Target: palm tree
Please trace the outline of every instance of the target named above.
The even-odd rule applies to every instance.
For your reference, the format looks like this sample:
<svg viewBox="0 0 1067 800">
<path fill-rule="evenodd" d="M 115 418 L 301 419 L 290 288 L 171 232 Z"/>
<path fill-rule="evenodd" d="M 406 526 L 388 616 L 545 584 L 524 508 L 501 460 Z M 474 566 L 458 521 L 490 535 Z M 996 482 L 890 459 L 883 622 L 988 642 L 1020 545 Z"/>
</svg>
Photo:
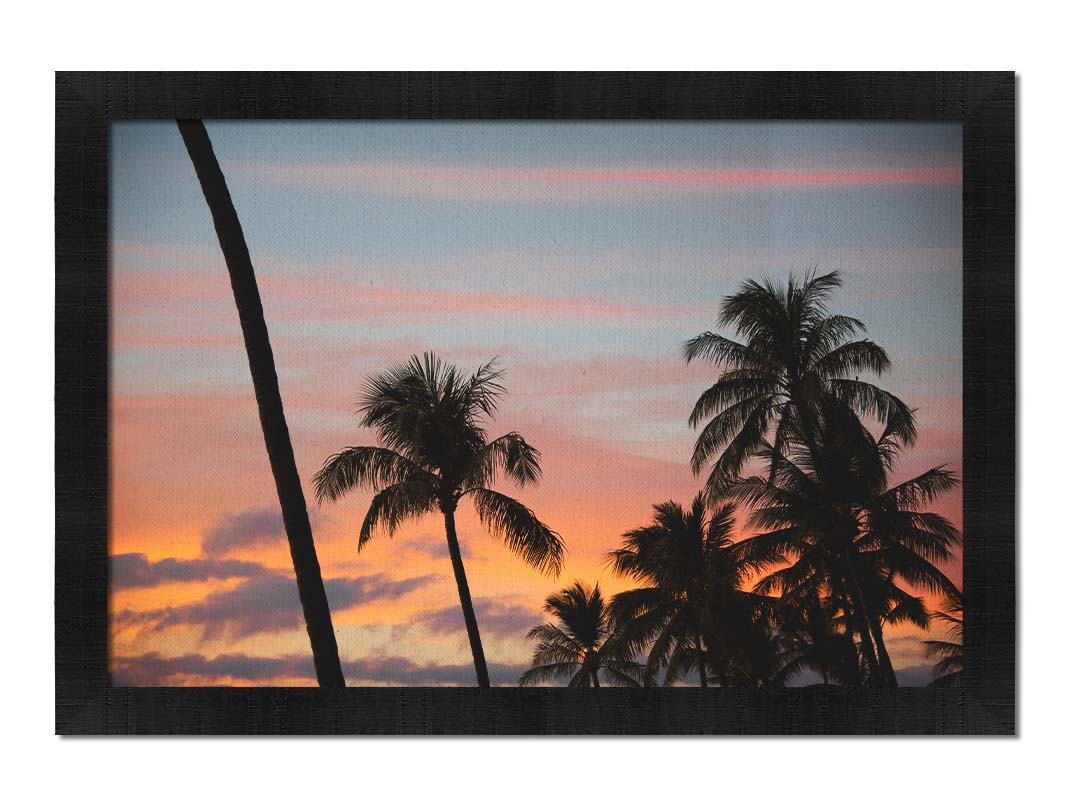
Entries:
<svg viewBox="0 0 1067 800">
<path fill-rule="evenodd" d="M 733 506 L 728 504 L 709 511 L 702 495 L 696 496 L 689 512 L 673 501 L 654 505 L 653 524 L 624 533 L 624 546 L 608 554 L 616 574 L 636 579 L 643 586 L 616 594 L 611 603 L 611 613 L 621 627 L 621 638 L 633 653 L 650 645 L 644 679 L 648 685 L 660 669 L 665 670 L 663 684 L 670 685 L 695 668 L 703 688 L 709 686 L 709 644 L 725 636 L 739 618 L 742 581 L 756 564 L 741 560 L 731 538 L 735 522 Z"/>
<path fill-rule="evenodd" d="M 205 195 L 228 270 L 241 325 L 265 443 L 279 499 L 319 686 L 345 687 L 335 635 L 300 480 L 286 422 L 270 343 L 255 275 L 242 229 L 205 127 L 199 120 L 179 120 L 177 124 Z"/>
<path fill-rule="evenodd" d="M 826 686 L 833 681 L 846 686 L 858 686 L 861 682 L 860 656 L 853 635 L 846 630 L 844 614 L 831 597 L 821 597 L 816 592 L 808 597 L 798 597 L 792 602 L 781 602 L 775 607 L 788 660 L 798 669 L 806 668 L 816 671 Z"/>
<path fill-rule="evenodd" d="M 742 593 L 738 599 L 738 611 L 734 624 L 726 626 L 724 633 L 718 637 L 712 651 L 713 655 L 718 651 L 721 655 L 713 661 L 717 685 L 729 687 L 776 688 L 784 687 L 788 679 L 802 669 L 802 665 L 790 648 L 791 642 L 778 617 L 776 599 L 752 593 Z"/>
<path fill-rule="evenodd" d="M 953 641 L 929 640 L 925 642 L 928 657 L 940 657 L 934 668 L 934 680 L 928 685 L 937 687 L 960 686 L 964 664 L 963 635 L 963 594 L 956 591 L 949 594 L 944 611 L 939 610 L 932 613 L 934 617 L 949 624 L 949 633 Z"/>
<path fill-rule="evenodd" d="M 537 642 L 531 668 L 520 677 L 519 686 L 526 686 L 549 680 L 567 679 L 569 687 L 588 686 L 599 688 L 601 670 L 611 685 L 640 687 L 641 665 L 630 658 L 627 652 L 619 646 L 618 638 L 598 585 L 591 590 L 579 581 L 572 586 L 547 598 L 544 610 L 556 618 L 557 623 L 544 623 L 531 629 L 526 637 Z"/>
<path fill-rule="evenodd" d="M 490 488 L 500 472 L 520 487 L 537 482 L 540 476 L 539 452 L 514 431 L 489 441 L 482 426 L 495 415 L 498 398 L 503 394 L 502 371 L 493 360 L 467 375 L 428 352 L 367 381 L 359 409 L 361 425 L 376 429 L 382 447 L 354 446 L 329 457 L 313 480 L 319 502 L 337 500 L 356 486 L 376 491 L 361 527 L 358 547 L 361 551 L 377 530 L 384 529 L 391 537 L 401 523 L 438 509 L 444 517 L 445 532 L 479 687 L 489 687 L 489 678 L 456 530 L 455 512 L 460 499 L 469 497 L 490 534 L 502 536 L 508 547 L 533 567 L 554 575 L 560 571 L 564 552 L 563 540 L 522 503 Z"/>
<path fill-rule="evenodd" d="M 684 349 L 686 360 L 703 359 L 723 370 L 716 382 L 699 397 L 688 420 L 692 428 L 701 428 L 690 463 L 696 475 L 716 456 L 706 483 L 708 491 L 720 489 L 739 474 L 745 462 L 760 449 L 769 430 L 774 427 L 774 454 L 784 453 L 792 443 L 809 441 L 821 396 L 832 395 L 857 413 L 872 415 L 884 422 L 890 414 L 897 416 L 900 435 L 908 442 L 915 434 L 911 411 L 898 398 L 870 383 L 859 380 L 859 373 L 872 372 L 879 376 L 891 366 L 886 352 L 871 340 L 853 338 L 866 330 L 862 322 L 851 317 L 827 313 L 827 301 L 832 290 L 842 285 L 837 271 L 822 275 L 812 275 L 800 284 L 791 275 L 785 287 L 773 282 L 746 281 L 738 293 L 724 298 L 719 317 L 721 326 L 734 329 L 742 342 L 708 331 L 686 342 Z"/>
<path fill-rule="evenodd" d="M 789 557 L 792 563 L 760 578 L 754 590 L 767 593 L 778 592 L 785 603 L 813 596 L 828 597 L 844 611 L 848 635 L 859 638 L 862 660 L 872 683 L 897 685 L 882 633 L 883 625 L 910 621 L 924 627 L 929 619 L 921 599 L 908 593 L 896 580 L 939 594 L 949 594 L 955 587 L 933 562 L 947 562 L 960 539 L 959 531 L 945 517 L 923 510 L 927 504 L 958 483 L 954 475 L 941 466 L 893 486 L 890 479 L 893 462 L 908 439 L 909 422 L 890 412 L 882 434 L 876 440 L 844 403 L 827 397 L 818 412 L 819 423 L 810 444 L 783 455 L 766 441 L 758 454 L 766 463 L 777 460 L 776 476 L 758 475 L 736 481 L 729 493 L 755 508 L 751 521 L 765 531 L 739 544 L 744 558 L 765 561 L 775 556 Z"/>
</svg>

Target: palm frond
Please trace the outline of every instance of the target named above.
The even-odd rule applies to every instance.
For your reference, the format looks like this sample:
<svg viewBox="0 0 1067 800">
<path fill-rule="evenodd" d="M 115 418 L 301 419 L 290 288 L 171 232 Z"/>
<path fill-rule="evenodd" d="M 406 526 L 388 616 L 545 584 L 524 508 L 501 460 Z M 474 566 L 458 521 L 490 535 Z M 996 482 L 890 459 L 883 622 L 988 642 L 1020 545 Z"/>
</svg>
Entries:
<svg viewBox="0 0 1067 800">
<path fill-rule="evenodd" d="M 707 524 L 707 532 L 704 540 L 705 554 L 721 557 L 722 553 L 728 551 L 733 542 L 732 537 L 736 522 L 736 507 L 733 503 L 725 502 L 714 508 Z M 703 498 L 698 495 L 692 514 L 696 518 L 700 518 L 702 514 L 697 511 L 697 502 L 703 502 Z"/>
<path fill-rule="evenodd" d="M 809 369 L 813 363 L 852 337 L 855 333 L 867 331 L 865 325 L 858 319 L 847 316 L 834 314 L 826 316 L 812 325 L 806 338 L 801 363 L 802 369 Z"/>
<path fill-rule="evenodd" d="M 816 360 L 811 367 L 812 371 L 824 379 L 837 378 L 868 372 L 880 375 L 890 368 L 890 360 L 884 349 L 880 346 L 868 340 L 860 340 L 845 343 Z"/>
<path fill-rule="evenodd" d="M 705 425 L 698 435 L 690 462 L 695 474 L 700 472 L 710 459 L 730 443 L 737 436 L 751 417 L 769 404 L 768 398 L 763 395 L 753 395 L 724 408 Z M 694 416 L 690 418 L 691 424 L 698 411 L 694 408 Z"/>
<path fill-rule="evenodd" d="M 558 619 L 567 635 L 573 639 L 579 649 L 590 651 L 598 650 L 604 643 L 608 636 L 608 618 L 606 604 L 598 586 L 591 589 L 577 580 L 573 585 L 546 597 L 544 610 Z"/>
<path fill-rule="evenodd" d="M 679 614 L 679 607 L 669 593 L 657 588 L 647 588 L 621 592 L 613 597 L 609 607 L 609 612 L 615 628 L 613 646 L 617 652 L 631 659 L 644 649 Z"/>
<path fill-rule="evenodd" d="M 534 654 L 532 663 L 536 666 L 567 660 L 581 661 L 585 653 L 580 643 L 576 642 L 564 632 L 558 629 L 537 631 L 536 635 L 532 635 L 537 628 L 541 628 L 545 626 L 537 626 L 528 634 L 528 638 L 534 638 L 538 643 Z"/>
<path fill-rule="evenodd" d="M 704 359 L 713 364 L 724 364 L 734 367 L 739 367 L 748 363 L 751 357 L 751 353 L 746 345 L 731 340 L 718 334 L 707 331 L 687 341 L 683 347 L 683 351 L 687 364 L 696 359 Z"/>
<path fill-rule="evenodd" d="M 868 516 L 868 533 L 858 543 L 861 548 L 868 548 L 868 542 L 875 547 L 882 543 L 891 543 L 905 547 L 928 560 L 946 562 L 954 556 L 954 549 L 961 542 L 961 534 L 954 524 L 942 516 L 932 512 L 885 510 L 877 508 L 871 510 Z"/>
<path fill-rule="evenodd" d="M 561 646 L 574 646 L 576 650 L 580 650 L 580 645 L 569 633 L 563 630 L 554 623 L 545 622 L 534 626 L 527 632 L 526 638 L 540 642 L 544 642 Z"/>
<path fill-rule="evenodd" d="M 943 596 L 950 596 L 957 588 L 946 575 L 919 554 L 901 546 L 892 546 L 879 551 L 877 555 L 878 559 L 891 567 L 891 570 L 913 586 Z"/>
<path fill-rule="evenodd" d="M 538 519 L 532 511 L 517 500 L 486 488 L 478 488 L 469 491 L 479 516 L 492 535 L 501 535 L 510 549 L 535 568 L 550 574 L 558 574 L 562 566 L 565 548 L 562 538 L 554 531 Z"/>
<path fill-rule="evenodd" d="M 673 649 L 663 668 L 663 677 L 662 682 L 665 687 L 674 685 L 681 679 L 698 669 L 695 649 L 684 643 L 678 643 Z"/>
<path fill-rule="evenodd" d="M 416 518 L 434 509 L 436 505 L 436 498 L 433 485 L 417 476 L 407 480 L 382 489 L 373 498 L 366 514 L 362 525 L 357 549 L 361 550 L 378 528 L 384 527 L 391 537 L 402 522 Z"/>
<path fill-rule="evenodd" d="M 896 603 L 884 613 L 883 618 L 887 624 L 894 625 L 908 622 L 913 624 L 917 627 L 925 630 L 929 625 L 930 617 L 922 598 L 905 592 L 897 587 L 893 587 L 891 599 Z"/>
<path fill-rule="evenodd" d="M 859 414 L 875 418 L 884 424 L 891 418 L 894 422 L 897 437 L 905 444 L 912 443 L 916 435 L 916 430 L 913 411 L 897 397 L 874 385 L 857 379 L 831 378 L 825 383 L 830 394 L 843 402 Z"/>
<path fill-rule="evenodd" d="M 931 469 L 888 490 L 883 497 L 883 503 L 890 504 L 896 509 L 911 510 L 918 509 L 958 485 L 958 479 L 954 473 L 942 466 Z"/>
<path fill-rule="evenodd" d="M 926 655 L 929 657 L 959 657 L 962 653 L 962 646 L 958 642 L 954 642 L 935 640 L 925 640 L 924 644 L 926 648 Z"/>
<path fill-rule="evenodd" d="M 678 629 L 682 627 L 678 616 L 674 616 L 670 621 L 657 632 L 647 657 L 644 678 L 646 684 L 651 684 L 658 672 L 665 669 L 678 642 Z M 672 685 L 665 678 L 662 685 L 667 686 Z"/>
<path fill-rule="evenodd" d="M 838 269 L 821 275 L 811 273 L 801 290 L 800 293 L 805 314 L 816 319 L 825 315 L 827 299 L 832 291 L 840 287 L 843 281 L 842 274 Z"/>
<path fill-rule="evenodd" d="M 743 424 L 729 444 L 723 449 L 714 464 L 705 485 L 705 490 L 712 494 L 717 493 L 735 479 L 747 459 L 759 451 L 764 442 L 764 438 L 774 407 L 773 398 L 766 398 L 748 415 Z M 694 450 L 691 465 L 695 474 L 699 473 L 708 460 L 709 452 L 701 448 Z"/>
<path fill-rule="evenodd" d="M 773 375 L 754 370 L 735 370 L 724 374 L 711 386 L 702 393 L 695 404 L 689 418 L 689 425 L 695 429 L 704 420 L 713 415 L 720 415 L 731 408 L 753 401 L 778 394 L 777 378 Z"/>
<path fill-rule="evenodd" d="M 799 531 L 794 526 L 768 531 L 751 536 L 732 545 L 738 563 L 743 570 L 746 577 L 765 572 L 769 568 L 782 564 L 786 559 L 788 554 L 796 551 L 800 546 L 798 542 Z"/>
<path fill-rule="evenodd" d="M 494 358 L 487 363 L 478 367 L 465 383 L 460 390 L 462 404 L 476 409 L 486 417 L 492 417 L 495 413 L 498 400 L 504 390 L 502 379 L 506 372 L 500 364 L 498 358 Z"/>
<path fill-rule="evenodd" d="M 474 488 L 493 485 L 499 469 L 520 487 L 537 482 L 541 478 L 540 451 L 531 445 L 518 432 L 511 432 L 486 443 L 475 456 L 466 479 L 466 488 Z"/>
<path fill-rule="evenodd" d="M 360 446 L 347 448 L 329 457 L 312 479 L 317 501 L 336 501 L 353 488 L 370 488 L 376 491 L 391 484 L 402 482 L 422 472 L 416 464 L 401 454 L 385 448 Z"/>
</svg>

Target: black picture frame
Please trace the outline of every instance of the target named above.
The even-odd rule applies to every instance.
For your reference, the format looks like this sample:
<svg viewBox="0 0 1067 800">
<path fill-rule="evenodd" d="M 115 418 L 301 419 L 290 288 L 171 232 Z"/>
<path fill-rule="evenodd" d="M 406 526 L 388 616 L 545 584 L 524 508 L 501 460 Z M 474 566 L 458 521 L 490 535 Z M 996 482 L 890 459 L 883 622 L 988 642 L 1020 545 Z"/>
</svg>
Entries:
<svg viewBox="0 0 1067 800">
<path fill-rule="evenodd" d="M 1015 376 L 1015 76 L 1009 72 L 901 73 L 187 73 L 56 73 L 56 374 L 55 383 L 56 529 L 55 608 L 56 733 L 63 734 L 1001 734 L 1015 733 Z M 964 637 L 965 667 L 960 689 L 851 690 L 816 688 L 763 692 L 733 689 L 565 689 L 351 688 L 342 690 L 282 688 L 121 688 L 108 685 L 108 138 L 110 121 L 160 118 L 247 119 L 796 119 L 960 120 L 963 127 L 963 555 L 967 621 Z"/>
</svg>

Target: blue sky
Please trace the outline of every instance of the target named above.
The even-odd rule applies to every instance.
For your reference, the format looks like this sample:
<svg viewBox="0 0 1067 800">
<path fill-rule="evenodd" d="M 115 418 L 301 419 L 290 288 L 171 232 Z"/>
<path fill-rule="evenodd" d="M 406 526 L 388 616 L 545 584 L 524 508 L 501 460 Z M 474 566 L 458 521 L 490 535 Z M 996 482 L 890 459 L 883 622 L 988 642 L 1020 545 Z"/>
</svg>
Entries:
<svg viewBox="0 0 1067 800">
<path fill-rule="evenodd" d="M 445 169 L 630 168 L 637 164 L 688 169 L 854 169 L 959 164 L 960 126 L 934 123 L 599 123 L 217 122 L 208 125 L 261 275 L 271 273 L 272 259 L 283 259 L 285 274 L 335 272 L 389 285 L 474 291 L 605 297 L 617 301 L 674 305 L 713 304 L 746 277 L 838 268 L 846 273 L 844 296 L 854 300 L 856 311 L 894 352 L 958 356 L 961 299 L 958 263 L 961 217 L 959 185 L 953 182 L 801 188 L 778 191 L 667 192 L 599 197 L 596 202 L 525 198 L 522 192 L 417 197 L 351 182 L 339 185 L 276 179 L 279 166 L 296 172 L 326 165 L 414 165 Z M 183 248 L 212 248 L 207 212 L 173 123 L 135 122 L 113 126 L 113 239 Z M 602 348 L 620 334 L 629 347 L 666 345 L 645 340 L 647 331 L 589 330 L 578 342 L 565 325 L 545 346 Z M 922 327 L 900 325 L 903 314 L 925 319 Z M 536 332 L 518 325 L 514 335 L 528 342 Z"/>
</svg>

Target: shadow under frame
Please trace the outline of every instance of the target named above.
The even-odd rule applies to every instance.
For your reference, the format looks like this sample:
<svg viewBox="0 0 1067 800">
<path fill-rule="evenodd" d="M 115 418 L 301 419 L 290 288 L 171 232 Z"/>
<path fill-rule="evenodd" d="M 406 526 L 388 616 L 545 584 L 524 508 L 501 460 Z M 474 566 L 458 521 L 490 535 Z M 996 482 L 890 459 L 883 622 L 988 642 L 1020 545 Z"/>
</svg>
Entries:
<svg viewBox="0 0 1067 800">
<path fill-rule="evenodd" d="M 55 628 L 56 732 L 60 734 L 728 734 L 1014 734 L 1016 725 L 1015 340 L 1015 75 L 1009 72 L 895 73 L 195 73 L 86 72 L 56 74 L 55 244 L 56 248 L 55 422 L 56 496 Z M 299 688 L 123 688 L 110 686 L 108 673 L 108 148 L 110 123 L 121 119 L 211 119 L 876 120 L 957 120 L 963 127 L 963 576 L 967 609 L 962 687 L 877 690 L 814 687 L 771 691 L 737 689 Z"/>
</svg>

